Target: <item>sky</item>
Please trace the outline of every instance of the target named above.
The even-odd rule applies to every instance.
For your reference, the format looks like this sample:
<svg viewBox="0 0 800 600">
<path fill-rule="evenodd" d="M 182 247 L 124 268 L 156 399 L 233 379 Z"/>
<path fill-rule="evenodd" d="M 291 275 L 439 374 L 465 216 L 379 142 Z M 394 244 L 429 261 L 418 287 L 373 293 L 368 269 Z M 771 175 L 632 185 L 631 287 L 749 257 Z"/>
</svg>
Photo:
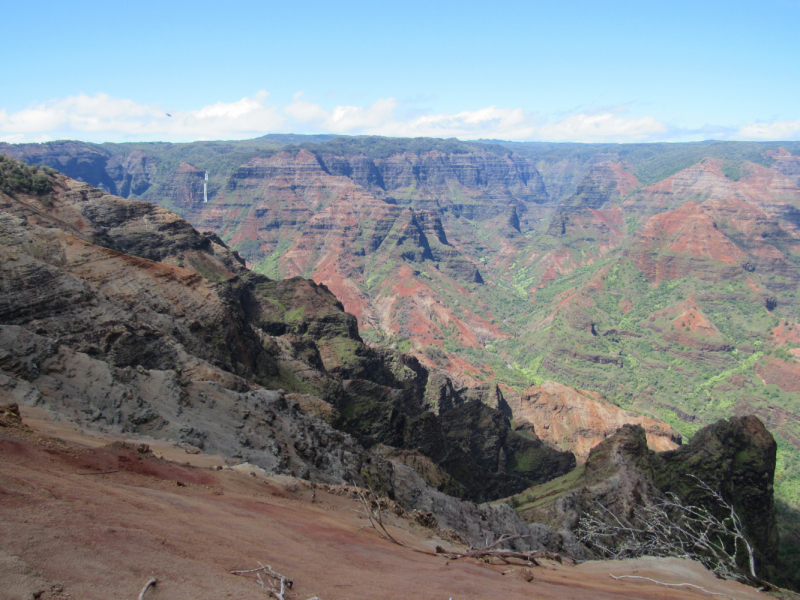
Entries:
<svg viewBox="0 0 800 600">
<path fill-rule="evenodd" d="M 603 142 L 690 141 L 712 139 L 761 140 L 800 140 L 800 0 L 716 1 L 602 1 L 520 2 L 425 1 L 385 2 L 341 1 L 126 2 L 13 2 L 0 0 L 4 31 L 0 67 L 0 140 L 13 143 L 71 139 L 98 142 L 246 139 L 270 133 L 316 133 L 536 141 Z"/>
</svg>

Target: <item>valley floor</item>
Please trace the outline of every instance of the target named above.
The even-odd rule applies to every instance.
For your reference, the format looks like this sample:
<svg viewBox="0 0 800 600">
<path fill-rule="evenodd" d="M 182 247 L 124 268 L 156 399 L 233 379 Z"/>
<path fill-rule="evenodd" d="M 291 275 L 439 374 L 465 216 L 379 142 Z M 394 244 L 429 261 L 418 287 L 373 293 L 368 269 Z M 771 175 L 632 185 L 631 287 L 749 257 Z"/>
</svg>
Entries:
<svg viewBox="0 0 800 600">
<path fill-rule="evenodd" d="M 672 559 L 646 559 L 618 562 L 589 562 L 576 566 L 547 562 L 531 569 L 534 579 L 528 583 L 520 574 L 525 565 L 498 565 L 419 554 L 383 540 L 368 528 L 358 502 L 336 488 L 316 487 L 288 477 L 272 479 L 224 468 L 221 458 L 191 454 L 163 443 L 151 442 L 149 452 L 137 451 L 138 440 L 126 444 L 73 430 L 67 425 L 47 420 L 42 411 L 23 409 L 23 420 L 32 428 L 2 427 L 0 435 L 0 600 L 135 598 L 151 575 L 159 582 L 145 594 L 146 600 L 169 599 L 266 598 L 252 575 L 233 576 L 230 571 L 256 568 L 259 561 L 295 580 L 288 598 L 302 600 L 316 595 L 323 600 L 414 598 L 418 599 L 549 598 L 560 600 L 594 598 L 708 598 L 710 592 L 738 600 L 765 597 L 750 587 L 716 579 L 696 563 Z M 418 526 L 394 517 L 390 532 L 410 546 L 431 551 L 437 545 L 450 546 Z M 707 590 L 668 588 L 641 579 L 614 580 L 611 576 L 635 575 L 673 583 L 691 583 Z"/>
</svg>

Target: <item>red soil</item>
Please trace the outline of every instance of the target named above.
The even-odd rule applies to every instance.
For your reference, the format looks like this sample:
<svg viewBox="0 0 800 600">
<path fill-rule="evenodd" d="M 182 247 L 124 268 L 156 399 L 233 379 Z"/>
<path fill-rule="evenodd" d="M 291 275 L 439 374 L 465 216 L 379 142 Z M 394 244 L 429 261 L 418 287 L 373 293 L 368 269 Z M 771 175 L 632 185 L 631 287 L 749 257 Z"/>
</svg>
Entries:
<svg viewBox="0 0 800 600">
<path fill-rule="evenodd" d="M 231 471 L 174 465 L 128 448 L 96 447 L 97 441 L 71 433 L 83 443 L 61 442 L 6 427 L 0 431 L 0 598 L 82 599 L 133 598 L 152 575 L 159 583 L 145 595 L 145 599 L 196 600 L 200 598 L 265 598 L 252 575 L 232 576 L 231 570 L 256 568 L 259 560 L 295 580 L 288 598 L 295 600 L 318 596 L 324 600 L 413 598 L 467 600 L 499 597 L 522 600 L 533 597 L 545 599 L 707 598 L 703 591 L 687 588 L 665 588 L 643 580 L 613 580 L 608 574 L 643 576 L 674 583 L 687 582 L 743 600 L 759 598 L 755 591 L 735 583 L 717 580 L 697 564 L 673 559 L 641 559 L 637 561 L 588 563 L 575 567 L 554 563 L 532 568 L 534 579 L 529 583 L 519 576 L 522 566 L 487 564 L 475 561 L 450 561 L 385 542 L 367 528 L 356 501 L 318 487 L 312 504 L 310 487 L 290 478 L 265 479 Z M 392 516 L 391 533 L 412 547 L 431 551 L 435 545 L 450 546 L 418 527 Z"/>
<path fill-rule="evenodd" d="M 745 260 L 747 255 L 743 252 L 720 231 L 712 219 L 707 215 L 696 202 L 688 202 L 677 210 L 655 215 L 643 227 L 631 253 L 634 262 L 651 282 L 684 278 L 709 261 L 726 265 L 736 265 Z M 686 260 L 673 260 L 674 255 L 684 255 Z"/>
<path fill-rule="evenodd" d="M 624 168 L 620 162 L 614 162 L 609 165 L 614 174 L 617 186 L 620 196 L 625 196 L 632 192 L 639 184 L 638 179 L 629 171 Z"/>
<path fill-rule="evenodd" d="M 766 385 L 773 384 L 788 392 L 800 392 L 800 357 L 789 361 L 784 361 L 778 358 L 769 359 L 756 365 L 755 371 Z"/>
</svg>

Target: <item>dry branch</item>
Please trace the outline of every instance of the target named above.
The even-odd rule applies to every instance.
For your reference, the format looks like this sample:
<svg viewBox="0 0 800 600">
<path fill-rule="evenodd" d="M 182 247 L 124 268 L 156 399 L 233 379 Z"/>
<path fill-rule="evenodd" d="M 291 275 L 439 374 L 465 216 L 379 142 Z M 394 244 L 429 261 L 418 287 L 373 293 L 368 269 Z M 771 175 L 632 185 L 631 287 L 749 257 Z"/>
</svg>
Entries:
<svg viewBox="0 0 800 600">
<path fill-rule="evenodd" d="M 699 561 L 719 577 L 761 584 L 756 575 L 753 547 L 745 537 L 743 523 L 731 504 L 725 501 L 719 493 L 697 477 L 690 475 L 697 482 L 696 487 L 711 497 L 726 515 L 722 520 L 705 508 L 684 503 L 675 494 L 669 493 L 664 499 L 647 506 L 636 507 L 631 518 L 623 520 L 602 504 L 597 503 L 598 509 L 580 519 L 577 531 L 582 536 L 579 540 L 608 559 L 619 559 L 652 556 L 685 558 Z M 748 567 L 742 568 L 737 558 L 743 556 Z"/>
<path fill-rule="evenodd" d="M 147 582 L 141 591 L 138 597 L 138 600 L 143 600 L 146 592 L 151 586 L 155 587 L 157 582 L 156 578 L 152 577 L 151 579 L 147 581 Z"/>
<path fill-rule="evenodd" d="M 537 559 L 547 559 L 562 563 L 563 557 L 555 553 L 544 551 L 533 551 L 523 552 L 508 550 L 486 549 L 475 549 L 464 552 L 448 552 L 440 553 L 439 555 L 451 560 L 456 560 L 464 558 L 473 558 L 478 559 L 497 558 L 507 563 L 512 559 L 520 560 L 529 566 L 541 566 Z"/>
<path fill-rule="evenodd" d="M 265 565 L 259 562 L 259 567 L 254 569 L 235 571 L 231 571 L 232 574 L 238 575 L 252 573 L 256 573 L 256 580 L 265 592 L 273 596 L 278 600 L 286 600 L 285 596 L 287 588 L 291 589 L 293 585 L 293 580 L 273 570 L 270 565 Z M 277 587 L 273 581 L 265 582 L 260 574 L 263 573 L 279 583 L 281 587 Z"/>
<path fill-rule="evenodd" d="M 616 580 L 623 579 L 637 579 L 646 580 L 662 586 L 671 587 L 692 587 L 710 595 L 720 596 L 728 598 L 731 600 L 736 600 L 732 597 L 721 593 L 712 592 L 702 587 L 689 583 L 668 583 L 659 581 L 651 578 L 633 575 L 628 575 L 616 576 L 610 573 L 610 577 Z"/>
<path fill-rule="evenodd" d="M 364 509 L 364 513 L 369 520 L 370 524 L 359 529 L 370 527 L 374 529 L 378 534 L 382 538 L 393 543 L 404 547 L 408 546 L 394 538 L 387 530 L 383 523 L 383 518 L 380 504 L 380 500 L 371 488 L 369 488 L 369 496 L 360 488 L 354 485 L 357 495 Z"/>
</svg>

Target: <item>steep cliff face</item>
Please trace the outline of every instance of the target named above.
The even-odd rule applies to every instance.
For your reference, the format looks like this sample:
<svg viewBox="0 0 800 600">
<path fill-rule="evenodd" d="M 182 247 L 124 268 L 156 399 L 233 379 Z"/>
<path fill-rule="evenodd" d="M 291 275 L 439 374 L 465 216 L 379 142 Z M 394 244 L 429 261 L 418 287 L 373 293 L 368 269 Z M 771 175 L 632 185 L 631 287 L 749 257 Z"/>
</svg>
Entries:
<svg viewBox="0 0 800 600">
<path fill-rule="evenodd" d="M 509 428 L 506 415 L 477 401 L 464 418 L 444 418 L 425 409 L 428 372 L 415 358 L 362 343 L 356 321 L 324 286 L 299 277 L 276 282 L 251 272 L 214 234 L 201 234 L 168 210 L 150 204 L 117 198 L 61 176 L 52 176 L 51 192 L 42 195 L 0 194 L 2 281 L 0 308 L 2 387 L 18 401 L 41 404 L 88 425 L 167 438 L 261 464 L 266 468 L 324 480 L 372 477 L 386 486 L 387 466 L 326 425 L 297 416 L 299 405 L 283 396 L 286 391 L 311 395 L 335 408 L 336 422 L 366 445 L 386 443 L 427 453 L 452 474 L 468 499 L 490 499 L 500 489 L 510 492 L 571 469 L 575 457 L 543 446 L 538 440 L 519 439 Z M 478 419 L 502 433 L 502 443 L 470 444 L 463 436 L 462 420 Z M 491 485 L 472 476 L 491 463 Z M 329 442 L 337 448 L 329 460 L 324 449 Z"/>
<path fill-rule="evenodd" d="M 71 178 L 89 183 L 93 186 L 113 194 L 118 194 L 120 185 L 125 178 L 121 170 L 123 161 L 127 164 L 127 160 L 113 160 L 112 172 L 121 178 L 117 179 L 107 170 L 110 157 L 106 152 L 84 143 L 73 141 L 63 141 L 44 144 L 33 144 L 15 145 L 0 143 L 0 153 L 10 156 L 29 164 L 35 164 L 48 166 L 68 174 Z"/>
<path fill-rule="evenodd" d="M 776 152 L 768 153 L 776 160 L 772 168 L 780 173 L 800 187 L 800 157 L 793 155 L 783 148 L 779 148 Z"/>
<path fill-rule="evenodd" d="M 790 223 L 796 222 L 797 202 L 799 198 L 797 184 L 774 168 L 767 168 L 751 163 L 743 163 L 738 170 L 739 178 L 735 181 L 722 172 L 725 166 L 721 160 L 705 159 L 697 164 L 659 182 L 642 189 L 624 201 L 623 205 L 637 214 L 649 217 L 655 214 L 672 210 L 688 202 L 703 204 L 707 201 L 743 201 L 773 218 L 780 218 Z"/>
<path fill-rule="evenodd" d="M 726 236 L 696 202 L 690 202 L 676 210 L 654 216 L 646 223 L 629 249 L 630 257 L 649 281 L 658 282 L 666 280 L 680 279 L 691 275 L 700 278 L 728 278 L 743 271 L 742 263 L 746 262 L 746 254 Z"/>
<path fill-rule="evenodd" d="M 528 223 L 529 204 L 540 204 L 549 200 L 542 178 L 531 162 L 513 154 L 502 156 L 486 152 L 458 153 L 447 154 L 437 151 L 419 154 L 411 153 L 396 154 L 385 158 L 371 159 L 363 155 L 345 156 L 322 154 L 321 159 L 331 173 L 351 178 L 366 189 L 390 202 L 465 217 L 472 220 L 486 220 L 508 212 L 508 206 L 514 206 L 520 215 L 521 222 Z"/>
<path fill-rule="evenodd" d="M 126 156 L 113 156 L 106 161 L 105 170 L 116 185 L 116 191 L 106 190 L 122 197 L 139 196 L 144 195 L 155 181 L 157 170 L 156 160 L 151 156 L 140 150 L 135 150 Z M 176 173 L 180 173 L 189 165 L 181 164 Z M 88 179 L 84 181 L 90 182 Z"/>
<path fill-rule="evenodd" d="M 743 521 L 745 535 L 754 547 L 758 573 L 766 579 L 774 579 L 778 545 L 773 485 L 777 444 L 758 418 L 750 416 L 719 421 L 699 431 L 690 443 L 675 450 L 655 454 L 647 448 L 645 429 L 637 425 L 627 425 L 592 449 L 583 468 L 563 478 L 525 492 L 514 499 L 520 513 L 526 520 L 548 523 L 557 528 L 575 529 L 580 516 L 592 511 L 598 502 L 623 519 L 630 518 L 634 506 L 652 504 L 667 492 L 676 493 L 686 504 L 704 507 L 721 519 L 728 516 L 727 509 L 719 504 L 708 491 L 697 485 L 697 477 L 732 505 Z"/>
<path fill-rule="evenodd" d="M 558 237 L 566 235 L 572 219 L 581 213 L 604 208 L 608 203 L 627 195 L 640 184 L 633 175 L 617 162 L 600 163 L 593 168 L 579 184 L 574 194 L 559 203 L 548 230 L 549 234 Z"/>
<path fill-rule="evenodd" d="M 362 331 L 371 331 L 378 339 L 397 336 L 411 340 L 416 349 L 434 345 L 443 350 L 444 330 L 455 325 L 455 338 L 465 345 L 476 346 L 479 339 L 498 339 L 505 335 L 481 317 L 455 314 L 448 298 L 443 298 L 440 290 L 456 288 L 469 296 L 461 284 L 480 284 L 484 281 L 477 266 L 450 244 L 438 213 L 429 210 L 408 208 L 388 203 L 374 196 L 348 177 L 330 174 L 327 167 L 312 152 L 302 151 L 296 154 L 280 153 L 269 158 L 251 160 L 236 171 L 222 197 L 207 205 L 192 205 L 189 214 L 195 221 L 221 232 L 258 270 L 277 276 L 305 275 L 327 286 L 358 319 Z"/>
<path fill-rule="evenodd" d="M 563 450 L 574 452 L 579 463 L 585 462 L 590 450 L 625 424 L 639 424 L 645 429 L 648 446 L 657 452 L 678 448 L 682 437 L 668 425 L 655 419 L 624 410 L 604 400 L 596 393 L 576 389 L 551 381 L 547 381 L 540 385 L 532 386 L 522 393 L 506 394 L 506 400 L 512 413 L 515 426 L 518 430 L 523 430 L 528 426 L 532 426 L 538 437 Z"/>
</svg>

